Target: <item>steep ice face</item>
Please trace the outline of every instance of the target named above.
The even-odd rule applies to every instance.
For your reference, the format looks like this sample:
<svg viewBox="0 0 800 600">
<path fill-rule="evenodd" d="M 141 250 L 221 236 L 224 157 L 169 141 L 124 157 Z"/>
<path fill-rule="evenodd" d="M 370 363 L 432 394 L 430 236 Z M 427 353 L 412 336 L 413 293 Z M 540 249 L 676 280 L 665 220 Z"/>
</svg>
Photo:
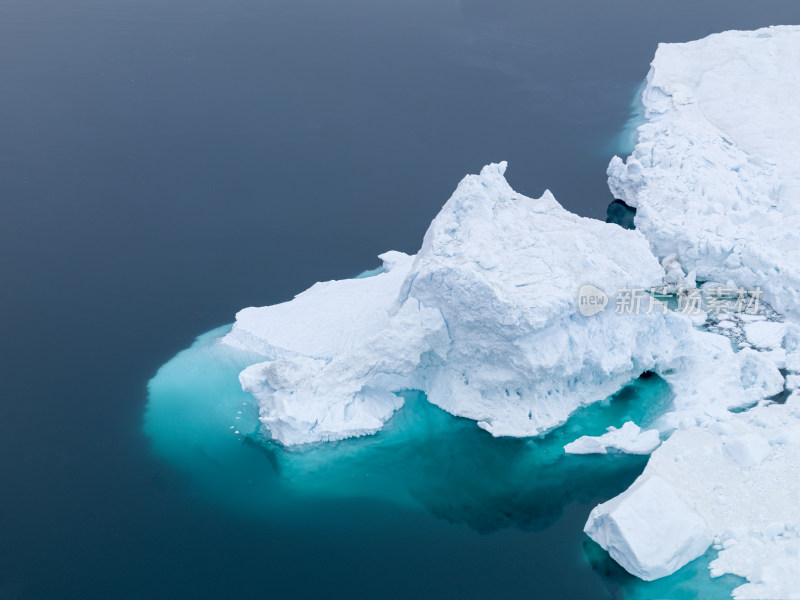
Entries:
<svg viewBox="0 0 800 600">
<path fill-rule="evenodd" d="M 639 128 L 635 152 L 624 162 L 616 156 L 608 167 L 609 184 L 616 197 L 637 208 L 636 227 L 647 237 L 656 255 L 663 258 L 674 254 L 686 269 L 695 271 L 698 279 L 764 290 L 764 297 L 781 313 L 800 316 L 800 111 L 796 110 L 800 87 L 800 27 L 783 25 L 750 32 L 730 31 L 688 43 L 659 45 L 642 97 L 647 122 Z"/>
<path fill-rule="evenodd" d="M 284 305 L 242 311 L 225 342 L 262 353 L 266 359 L 241 373 L 242 386 L 259 400 L 261 418 L 275 439 L 287 445 L 339 439 L 376 432 L 403 402 L 395 393 L 403 389 L 422 389 L 430 401 L 453 414 L 473 419 L 494 435 L 531 436 L 561 424 L 577 407 L 605 398 L 646 370 L 664 370 L 685 360 L 692 327 L 686 318 L 659 310 L 639 315 L 617 315 L 611 308 L 589 317 L 579 313 L 577 292 L 586 283 L 612 294 L 621 288 L 645 288 L 663 284 L 664 272 L 640 233 L 570 214 L 547 192 L 537 200 L 515 193 L 504 178 L 505 163 L 486 166 L 480 174 L 466 177 L 432 223 L 415 258 L 392 254 L 385 273 L 365 279 L 318 284 Z"/>
</svg>

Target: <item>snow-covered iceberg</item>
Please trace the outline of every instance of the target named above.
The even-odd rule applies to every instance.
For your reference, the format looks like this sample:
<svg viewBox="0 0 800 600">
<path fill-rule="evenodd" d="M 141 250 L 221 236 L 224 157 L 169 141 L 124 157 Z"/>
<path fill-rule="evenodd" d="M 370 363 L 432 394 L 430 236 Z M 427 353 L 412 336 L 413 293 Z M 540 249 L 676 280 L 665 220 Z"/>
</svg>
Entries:
<svg viewBox="0 0 800 600">
<path fill-rule="evenodd" d="M 626 162 L 616 157 L 609 166 L 609 185 L 616 196 L 637 209 L 635 224 L 667 266 L 681 265 L 707 289 L 719 285 L 763 290 L 763 296 L 778 312 L 765 305 L 756 314 L 708 315 L 707 331 L 695 331 L 697 354 L 669 379 L 675 393 L 675 410 L 660 420 L 661 430 L 676 430 L 653 454 L 645 471 L 628 492 L 594 508 L 585 531 L 629 571 L 646 580 L 661 577 L 699 557 L 711 541 L 720 554 L 711 564 L 711 575 L 735 574 L 748 580 L 734 591 L 734 598 L 800 598 L 800 570 L 800 397 L 795 390 L 800 380 L 800 328 L 795 322 L 800 312 L 800 113 L 796 110 L 800 83 L 800 27 L 774 27 L 751 32 L 725 32 L 696 42 L 659 45 L 642 97 L 647 122 L 639 128 L 636 149 Z M 652 488 L 660 498 L 671 498 L 654 513 Z"/>
<path fill-rule="evenodd" d="M 734 574 L 748 579 L 734 594 L 736 598 L 794 598 L 800 584 L 800 414 L 800 276 L 800 112 L 796 111 L 800 63 L 800 27 L 779 27 L 750 32 L 727 32 L 697 42 L 660 46 L 643 90 L 644 118 L 632 157 L 612 160 L 608 172 L 611 191 L 636 209 L 636 231 L 570 214 L 547 191 L 538 200 L 515 193 L 504 178 L 505 163 L 493 164 L 464 179 L 433 221 L 417 254 L 382 253 L 383 266 L 364 278 L 319 283 L 285 304 L 241 310 L 229 334 L 217 333 L 155 377 L 151 391 L 169 400 L 178 366 L 201 357 L 239 372 L 240 387 L 257 399 L 259 421 L 283 447 L 362 436 L 381 430 L 408 398 L 433 403 L 453 415 L 471 419 L 494 436 L 533 437 L 564 423 L 578 409 L 606 398 L 646 371 L 657 372 L 671 387 L 671 410 L 642 426 L 624 419 L 619 427 L 553 433 L 547 443 L 569 453 L 653 453 L 645 472 L 626 492 L 594 508 L 584 530 L 628 571 L 647 581 L 669 575 L 713 548 L 718 551 L 710 575 Z M 652 295 L 643 297 L 645 311 L 614 310 L 615 293 L 659 287 L 670 294 L 699 284 L 703 291 L 720 286 L 763 290 L 765 303 L 754 314 L 715 315 L 709 305 L 692 317 L 670 311 Z M 224 387 L 224 393 L 237 410 L 229 429 L 238 437 L 248 402 Z M 191 403 L 182 397 L 158 404 L 169 415 Z M 561 455 L 564 463 L 596 459 Z M 213 377 L 226 386 L 231 383 L 219 372 Z"/>
<path fill-rule="evenodd" d="M 763 296 L 778 312 L 800 315 L 800 113 L 797 100 L 800 94 L 800 26 L 780 26 L 751 31 L 730 31 L 688 43 L 659 45 L 642 96 L 646 123 L 639 127 L 635 152 L 624 162 L 616 156 L 608 167 L 609 185 L 615 197 L 636 208 L 635 227 L 647 237 L 655 254 L 661 258 L 674 254 L 685 268 L 696 271 L 697 279 L 763 290 Z"/>
<path fill-rule="evenodd" d="M 610 307 L 586 317 L 579 309 L 578 292 L 583 286 L 612 297 L 619 289 L 656 287 L 664 282 L 664 271 L 640 233 L 572 214 L 562 208 L 548 191 L 538 200 L 515 193 L 504 178 L 505 163 L 486 166 L 479 175 L 466 176 L 430 226 L 415 258 L 394 252 L 383 255 L 385 272 L 368 278 L 318 284 L 286 304 L 241 310 L 226 343 L 263 354 L 265 360 L 244 370 L 240 377 L 244 389 L 258 398 L 262 420 L 275 439 L 287 445 L 339 439 L 376 432 L 403 403 L 396 393 L 406 388 L 424 391 L 431 402 L 453 414 L 472 419 L 494 435 L 533 436 L 563 423 L 576 408 L 606 398 L 646 370 L 666 370 L 683 360 L 692 332 L 688 319 L 659 309 L 623 316 Z"/>
</svg>

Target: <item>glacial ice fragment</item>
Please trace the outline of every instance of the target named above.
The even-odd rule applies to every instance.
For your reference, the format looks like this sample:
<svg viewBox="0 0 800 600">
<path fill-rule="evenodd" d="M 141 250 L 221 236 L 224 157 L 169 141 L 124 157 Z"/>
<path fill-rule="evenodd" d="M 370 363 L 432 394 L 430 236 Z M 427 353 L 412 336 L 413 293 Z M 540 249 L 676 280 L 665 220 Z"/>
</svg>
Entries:
<svg viewBox="0 0 800 600">
<path fill-rule="evenodd" d="M 671 574 L 682 566 L 700 556 L 706 551 L 713 539 L 704 520 L 686 504 L 664 480 L 657 476 L 650 476 L 639 480 L 624 493 L 611 500 L 596 507 L 591 514 L 585 528 L 587 534 L 609 552 L 612 557 L 631 573 L 644 580 L 648 581 Z"/>
<path fill-rule="evenodd" d="M 226 343 L 262 353 L 265 360 L 242 371 L 241 383 L 259 402 L 261 419 L 276 440 L 286 445 L 335 440 L 376 432 L 403 402 L 395 393 L 406 388 L 425 392 L 429 401 L 455 415 L 470 418 L 495 436 L 533 436 L 558 426 L 580 406 L 602 400 L 645 371 L 663 369 L 684 359 L 691 334 L 691 322 L 680 315 L 651 311 L 621 316 L 610 306 L 588 317 L 578 311 L 578 290 L 588 283 L 612 298 L 622 288 L 646 288 L 662 284 L 665 273 L 640 233 L 569 213 L 547 191 L 537 200 L 517 194 L 504 179 L 505 163 L 486 165 L 479 175 L 467 176 L 432 222 L 415 257 L 395 253 L 383 255 L 386 272 L 366 279 L 320 283 L 283 305 L 242 310 Z"/>
</svg>

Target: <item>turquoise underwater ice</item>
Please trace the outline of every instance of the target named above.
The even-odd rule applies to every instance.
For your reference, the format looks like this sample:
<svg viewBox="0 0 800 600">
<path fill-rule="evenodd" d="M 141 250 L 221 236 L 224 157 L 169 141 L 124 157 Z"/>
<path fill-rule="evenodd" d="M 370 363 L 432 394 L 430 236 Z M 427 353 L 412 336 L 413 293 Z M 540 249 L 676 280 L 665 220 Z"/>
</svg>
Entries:
<svg viewBox="0 0 800 600">
<path fill-rule="evenodd" d="M 231 328 L 228 324 L 198 337 L 194 344 L 165 363 L 149 383 L 144 429 L 156 454 L 183 473 L 202 495 L 229 510 L 281 519 L 303 518 L 303 511 L 331 499 L 367 499 L 395 504 L 404 509 L 425 510 L 441 519 L 487 533 L 511 526 L 526 531 L 543 530 L 558 520 L 567 505 L 600 497 L 609 498 L 623 491 L 643 469 L 648 457 L 619 454 L 599 455 L 567 455 L 562 447 L 582 435 L 599 435 L 630 420 L 645 428 L 670 407 L 672 396 L 667 382 L 649 373 L 633 381 L 606 401 L 581 408 L 562 426 L 537 439 L 495 438 L 469 420 L 456 417 L 428 403 L 423 393 L 409 390 L 401 392 L 406 402 L 381 431 L 372 436 L 287 449 L 271 441 L 259 421 L 254 398 L 241 390 L 237 375 L 245 367 L 264 358 L 218 343 Z M 732 577 L 714 581 L 708 577 L 707 564 L 714 556 L 702 557 L 674 575 L 658 582 L 643 583 L 620 569 L 604 552 L 586 537 L 583 560 L 604 580 L 615 597 L 636 600 L 648 598 L 727 598 L 737 583 Z M 687 590 L 671 595 L 664 595 L 670 590 Z"/>
<path fill-rule="evenodd" d="M 639 127 L 647 122 L 645 116 L 645 108 L 641 98 L 647 83 L 644 79 L 637 87 L 630 102 L 629 117 L 616 136 L 611 139 L 605 150 L 606 155 L 611 155 L 628 156 L 633 153 L 636 144 L 638 133 L 637 131 Z"/>
</svg>

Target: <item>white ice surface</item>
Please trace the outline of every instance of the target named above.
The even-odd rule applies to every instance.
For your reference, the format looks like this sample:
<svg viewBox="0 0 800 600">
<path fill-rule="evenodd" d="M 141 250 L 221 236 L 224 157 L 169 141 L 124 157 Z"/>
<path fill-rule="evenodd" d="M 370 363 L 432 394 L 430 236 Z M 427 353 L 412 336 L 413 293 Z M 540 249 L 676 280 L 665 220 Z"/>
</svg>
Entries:
<svg viewBox="0 0 800 600">
<path fill-rule="evenodd" d="M 747 341 L 755 347 L 767 349 L 780 348 L 787 329 L 786 323 L 780 322 L 771 322 L 761 321 L 745 324 L 744 329 Z"/>
<path fill-rule="evenodd" d="M 776 362 L 796 366 L 800 357 L 796 325 L 783 323 L 782 347 L 761 352 L 748 348 L 735 353 L 727 338 L 698 330 L 694 332 L 695 355 L 673 373 L 664 373 L 675 392 L 674 409 L 656 422 L 662 432 L 673 431 L 671 437 L 652 453 L 648 466 L 633 488 L 654 476 L 660 478 L 678 498 L 706 523 L 710 533 L 721 552 L 711 566 L 713 576 L 731 573 L 747 578 L 748 583 L 736 590 L 735 598 L 793 598 L 800 587 L 800 446 L 800 394 L 792 395 L 784 405 L 766 401 L 783 390 L 785 383 L 794 383 L 791 373 L 785 382 Z M 665 530 L 631 528 L 620 531 L 609 510 L 638 514 L 648 510 L 642 496 L 624 494 L 594 509 L 585 530 L 630 572 L 647 580 L 673 572 L 706 551 L 694 545 L 698 538 L 693 530 Z M 686 508 L 676 503 L 673 515 L 668 505 L 661 516 L 653 515 L 654 519 L 669 522 L 686 518 Z M 640 535 L 647 532 L 649 545 L 674 549 L 654 561 Z M 759 404 L 743 412 L 731 412 L 728 408 L 747 407 Z M 675 537 L 679 532 L 685 538 L 679 544 Z"/>
<path fill-rule="evenodd" d="M 671 574 L 681 566 L 703 554 L 712 542 L 712 537 L 705 520 L 698 515 L 696 511 L 676 494 L 672 487 L 657 475 L 640 477 L 630 488 L 615 498 L 596 507 L 592 512 L 585 527 L 585 532 L 609 552 L 611 556 L 627 570 L 638 577 L 647 581 Z"/>
<path fill-rule="evenodd" d="M 796 598 L 800 587 L 800 459 L 800 403 L 795 401 L 782 405 L 760 406 L 748 412 L 730 416 L 727 420 L 677 431 L 652 455 L 645 471 L 634 486 L 657 476 L 687 506 L 705 522 L 721 552 L 711 566 L 713 576 L 731 573 L 747 578 L 748 583 L 735 591 L 734 598 Z M 641 505 L 642 498 L 629 498 L 623 494 L 610 502 L 631 512 L 648 509 Z M 630 533 L 631 540 L 619 559 L 623 567 L 635 555 L 642 530 Z M 607 518 L 608 508 L 601 504 L 592 514 L 589 524 L 597 524 L 598 531 L 605 531 L 602 520 Z M 682 554 L 672 565 L 681 566 L 704 551 L 693 548 L 692 552 Z M 674 545 L 674 533 L 665 537 L 650 537 L 649 543 L 662 549 L 664 540 Z M 670 561 L 662 560 L 644 574 L 646 578 L 663 574 L 661 567 Z M 668 509 L 659 520 L 673 520 L 687 511 L 681 506 L 674 514 Z M 694 539 L 694 533 L 682 532 L 686 543 Z"/>
<path fill-rule="evenodd" d="M 600 436 L 583 436 L 563 447 L 567 454 L 606 454 L 610 450 L 631 454 L 649 454 L 661 444 L 659 431 L 654 429 L 642 431 L 634 422 L 628 421 L 619 428 L 610 427 L 607 433 Z"/>
<path fill-rule="evenodd" d="M 389 311 L 413 262 L 413 258 L 403 253 L 392 251 L 381 255 L 387 272 L 371 277 L 317 283 L 290 301 L 271 306 L 246 308 L 237 313 L 234 327 L 224 340 L 229 345 L 256 352 L 272 359 L 287 356 L 299 355 L 323 359 L 327 359 L 358 346 L 386 326 L 389 319 Z"/>
<path fill-rule="evenodd" d="M 800 111 L 797 103 L 800 91 L 800 26 L 781 26 L 752 31 L 730 31 L 685 44 L 659 44 L 642 97 L 647 122 L 639 128 L 635 152 L 624 162 L 615 156 L 608 169 L 609 184 L 616 197 L 637 208 L 636 228 L 647 236 L 657 257 L 676 256 L 684 267 L 695 272 L 698 279 L 734 283 L 747 289 L 762 288 L 765 298 L 778 312 L 800 315 Z"/>
<path fill-rule="evenodd" d="M 504 180 L 504 163 L 487 166 L 479 174 L 466 177 L 429 227 L 419 253 L 413 259 L 400 257 L 387 273 L 365 279 L 318 284 L 286 304 L 240 312 L 233 330 L 225 342 L 262 353 L 266 360 L 245 370 L 240 377 L 244 388 L 259 400 L 262 421 L 280 443 L 295 444 L 339 439 L 376 432 L 403 402 L 393 393 L 408 388 L 424 390 L 430 401 L 455 415 L 471 418 L 494 435 L 532 436 L 563 423 L 576 408 L 607 397 L 642 372 L 685 362 L 692 332 L 689 319 L 659 310 L 639 315 L 616 315 L 612 303 L 617 290 L 661 285 L 665 273 L 640 233 L 568 213 L 547 192 L 537 200 L 517 194 Z M 613 297 L 606 311 L 587 318 L 577 311 L 577 293 L 583 284 L 593 284 Z"/>
<path fill-rule="evenodd" d="M 748 580 L 734 591 L 734 598 L 800 599 L 800 394 L 795 391 L 783 405 L 767 401 L 785 389 L 794 390 L 800 368 L 800 327 L 792 322 L 800 313 L 800 119 L 796 100 L 800 91 L 800 27 L 777 27 L 751 32 L 729 32 L 686 44 L 660 44 L 642 97 L 647 123 L 639 128 L 637 148 L 625 163 L 616 157 L 609 167 L 609 184 L 615 195 L 637 208 L 636 223 L 667 268 L 677 262 L 696 274 L 697 279 L 762 290 L 766 298 L 788 321 L 745 314 L 716 319 L 713 328 L 731 339 L 697 330 L 694 356 L 667 377 L 676 393 L 674 410 L 658 422 L 661 431 L 675 431 L 652 455 L 646 469 L 631 489 L 635 490 L 656 478 L 681 501 L 652 516 L 656 523 L 621 531 L 614 521 L 617 514 L 648 514 L 650 498 L 627 492 L 594 509 L 585 530 L 631 572 L 647 580 L 673 571 L 704 552 L 695 531 L 657 529 L 667 522 L 703 520 L 720 554 L 711 565 L 712 577 L 731 572 Z M 665 550 L 655 561 L 643 539 L 650 532 L 649 543 Z M 728 407 L 753 408 L 738 413 L 724 409 Z M 786 381 L 779 369 L 788 369 Z"/>
</svg>

